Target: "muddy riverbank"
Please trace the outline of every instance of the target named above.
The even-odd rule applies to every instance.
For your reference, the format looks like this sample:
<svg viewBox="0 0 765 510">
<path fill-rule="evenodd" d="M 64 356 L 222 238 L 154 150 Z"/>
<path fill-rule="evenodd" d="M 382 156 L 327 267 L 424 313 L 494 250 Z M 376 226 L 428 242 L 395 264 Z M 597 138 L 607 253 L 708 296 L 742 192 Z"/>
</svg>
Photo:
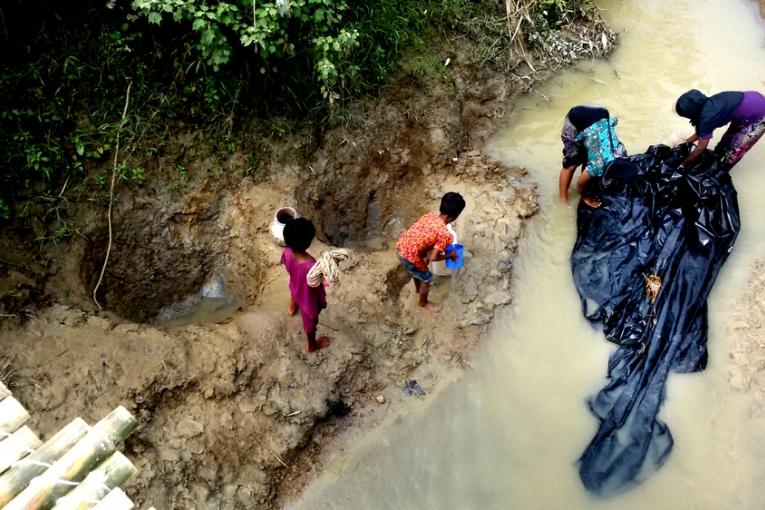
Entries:
<svg viewBox="0 0 765 510">
<path fill-rule="evenodd" d="M 348 121 L 327 132 L 305 162 L 294 154 L 308 146 L 299 134 L 287 139 L 269 139 L 270 157 L 257 177 L 223 186 L 217 176 L 245 159 L 237 152 L 222 167 L 207 157 L 195 132 L 178 129 L 171 147 L 186 160 L 190 181 L 181 189 L 165 181 L 149 181 L 140 192 L 124 188 L 116 201 L 113 249 L 100 294 L 105 311 L 98 312 L 90 298 L 107 240 L 105 225 L 97 216 L 46 264 L 28 264 L 20 247 L 6 250 L 1 278 L 8 315 L 0 325 L 0 350 L 10 363 L 6 378 L 32 415 L 34 429 L 48 435 L 76 415 L 91 422 L 120 403 L 135 413 L 143 423 L 124 448 L 140 471 L 127 488 L 133 500 L 163 508 L 275 508 L 298 494 L 305 483 L 325 468 L 321 457 L 338 433 L 367 428 L 397 413 L 406 398 L 401 389 L 406 380 L 416 379 L 430 397 L 464 370 L 497 310 L 513 301 L 513 262 L 526 219 L 537 211 L 537 194 L 524 169 L 501 165 L 480 152 L 481 148 L 528 86 L 575 58 L 599 56 L 611 50 L 615 37 L 598 21 L 568 28 L 566 37 L 538 54 L 536 65 L 505 77 L 471 63 L 471 47 L 456 39 L 434 51 L 443 68 L 415 82 L 405 75 L 378 96 L 349 108 Z M 328 289 L 329 310 L 321 316 L 320 333 L 334 337 L 330 349 L 307 355 L 299 319 L 287 316 L 287 279 L 278 263 L 280 251 L 267 230 L 276 208 L 290 204 L 315 221 L 321 232 L 310 251 L 316 256 L 332 245 L 350 248 L 353 255 L 338 284 Z M 416 306 L 412 288 L 395 257 L 395 238 L 421 214 L 436 207 L 439 196 L 448 189 L 463 193 L 468 207 L 455 227 L 467 251 L 465 268 L 434 283 L 433 298 L 445 306 L 439 315 L 425 313 Z M 171 327 L 156 323 L 168 305 L 198 298 L 203 289 L 219 283 L 238 305 L 235 314 L 214 321 Z M 547 58 L 563 49 L 568 52 L 564 60 Z M 152 168 L 167 172 L 159 158 Z"/>
<path fill-rule="evenodd" d="M 486 151 L 508 164 L 525 164 L 538 186 L 540 210 L 530 222 L 514 263 L 513 306 L 498 312 L 469 374 L 443 392 L 424 412 L 414 412 L 372 432 L 335 456 L 331 465 L 290 509 L 409 509 L 518 508 L 709 510 L 723 508 L 760 509 L 765 489 L 762 466 L 763 274 L 761 261 L 765 248 L 765 224 L 761 221 L 763 146 L 755 147 L 732 172 L 743 224 L 731 256 L 719 276 L 709 301 L 709 364 L 702 373 L 670 375 L 661 414 L 676 443 L 664 466 L 638 486 L 613 497 L 594 497 L 582 487 L 576 463 L 598 426 L 586 403 L 603 386 L 612 347 L 585 319 L 571 278 L 570 251 L 576 237 L 575 211 L 558 205 L 556 174 L 548 170 L 558 164 L 558 124 L 570 105 L 597 101 L 619 118 L 619 136 L 631 154 L 687 134 L 692 128 L 672 108 L 677 96 L 692 86 L 709 91 L 760 89 L 763 68 L 762 27 L 755 2 L 715 0 L 700 4 L 691 0 L 669 3 L 658 0 L 604 0 L 598 4 L 621 35 L 619 48 L 606 60 L 584 62 L 550 80 L 533 94 L 519 100 L 507 126 L 489 142 Z M 711 58 L 700 61 L 694 57 L 702 40 Z"/>
</svg>

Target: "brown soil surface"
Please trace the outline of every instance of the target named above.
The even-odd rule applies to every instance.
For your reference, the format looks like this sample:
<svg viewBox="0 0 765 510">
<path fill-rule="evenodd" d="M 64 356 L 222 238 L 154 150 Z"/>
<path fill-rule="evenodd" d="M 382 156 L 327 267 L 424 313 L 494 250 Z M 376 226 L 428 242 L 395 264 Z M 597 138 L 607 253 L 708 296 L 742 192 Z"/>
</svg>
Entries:
<svg viewBox="0 0 765 510">
<path fill-rule="evenodd" d="M 271 141 L 271 156 L 258 180 L 246 179 L 234 186 L 222 186 L 215 174 L 242 163 L 243 155 L 234 153 L 221 171 L 197 149 L 196 134 L 180 130 L 174 137 L 174 151 L 185 155 L 192 180 L 181 190 L 160 179 L 117 196 L 113 253 L 99 294 L 106 311 L 97 312 L 89 297 L 99 271 L 106 242 L 105 225 L 94 221 L 44 265 L 29 264 L 18 249 L 0 265 L 0 289 L 8 299 L 5 309 L 21 316 L 0 322 L 0 352 L 12 362 L 14 391 L 32 414 L 34 428 L 47 436 L 77 415 L 92 423 L 121 403 L 133 411 L 143 424 L 124 447 L 140 471 L 127 489 L 136 502 L 163 508 L 274 508 L 293 496 L 322 468 L 320 455 L 338 431 L 371 425 L 401 404 L 404 381 L 415 378 L 430 394 L 460 374 L 497 308 L 510 303 L 513 257 L 527 217 L 537 210 L 536 194 L 523 169 L 509 169 L 481 154 L 480 147 L 509 111 L 522 83 L 542 78 L 545 70 L 521 80 L 469 64 L 470 48 L 452 46 L 436 52 L 449 68 L 416 84 L 404 77 L 376 98 L 351 107 L 345 124 L 328 131 L 305 165 L 297 155 L 304 146 L 299 136 Z M 353 254 L 338 283 L 328 289 L 329 309 L 321 315 L 320 333 L 334 338 L 330 348 L 307 355 L 300 319 L 287 316 L 287 276 L 279 263 L 280 251 L 267 230 L 277 207 L 292 204 L 322 230 L 309 251 L 317 256 L 331 245 L 348 247 Z M 422 213 L 436 209 L 443 191 L 461 191 L 468 203 L 455 228 L 466 249 L 466 266 L 452 276 L 436 279 L 432 299 L 445 305 L 438 315 L 417 308 L 411 283 L 395 257 L 395 238 Z M 170 304 L 194 299 L 206 283 L 221 281 L 240 306 L 232 316 L 203 324 L 161 326 L 155 320 Z M 595 28 L 590 40 L 614 42 Z M 36 295 L 58 304 L 42 307 Z M 374 399 L 384 395 L 384 406 Z"/>
<path fill-rule="evenodd" d="M 730 384 L 736 391 L 746 395 L 750 403 L 747 410 L 748 418 L 743 426 L 749 436 L 755 452 L 754 457 L 764 458 L 765 454 L 765 262 L 759 261 L 753 265 L 746 291 L 736 304 L 734 311 L 728 325 L 728 331 L 731 347 L 730 355 L 732 360 L 729 376 Z M 751 486 L 759 489 L 760 494 L 765 486 L 765 466 L 761 464 L 754 469 Z"/>
<path fill-rule="evenodd" d="M 734 362 L 730 374 L 731 385 L 737 390 L 750 393 L 753 397 L 753 405 L 752 412 L 765 418 L 765 324 L 763 320 L 765 316 L 765 265 L 762 261 L 754 264 L 746 292 L 736 305 L 733 315 L 729 324 L 731 343 L 731 356 Z"/>
</svg>

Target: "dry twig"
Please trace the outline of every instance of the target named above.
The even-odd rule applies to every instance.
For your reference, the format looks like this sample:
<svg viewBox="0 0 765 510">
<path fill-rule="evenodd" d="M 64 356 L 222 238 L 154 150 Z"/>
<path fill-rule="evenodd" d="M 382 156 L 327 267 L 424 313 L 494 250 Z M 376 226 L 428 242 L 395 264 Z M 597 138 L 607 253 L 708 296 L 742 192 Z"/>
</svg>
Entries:
<svg viewBox="0 0 765 510">
<path fill-rule="evenodd" d="M 5 358 L 0 358 L 0 382 L 3 382 L 8 388 L 12 388 L 16 386 L 15 381 L 17 374 L 17 370 L 13 367 L 11 358 L 3 357 Z"/>
<path fill-rule="evenodd" d="M 132 81 L 130 81 L 127 88 L 124 107 L 121 119 L 116 136 L 115 152 L 113 166 L 113 171 L 110 184 L 108 212 L 108 242 L 107 249 L 99 277 L 93 291 L 93 299 L 100 311 L 102 308 L 97 299 L 97 291 L 102 281 L 108 261 L 111 249 L 113 233 L 112 232 L 112 212 L 114 189 L 117 171 L 117 165 L 120 143 L 120 135 L 125 122 L 129 103 L 130 93 L 132 85 Z"/>
<path fill-rule="evenodd" d="M 528 4 L 518 0 L 505 0 L 507 28 L 510 39 L 510 45 L 515 44 L 517 48 L 532 72 L 536 71 L 526 50 L 523 32 L 521 31 L 524 20 L 530 22 L 530 18 L 528 12 Z M 514 31 L 511 24 L 511 17 L 518 16 L 517 24 Z"/>
<path fill-rule="evenodd" d="M 259 446 L 265 450 L 270 454 L 281 464 L 286 468 L 290 468 L 289 467 L 280 457 L 267 447 L 253 434 L 253 439 L 257 442 Z"/>
</svg>

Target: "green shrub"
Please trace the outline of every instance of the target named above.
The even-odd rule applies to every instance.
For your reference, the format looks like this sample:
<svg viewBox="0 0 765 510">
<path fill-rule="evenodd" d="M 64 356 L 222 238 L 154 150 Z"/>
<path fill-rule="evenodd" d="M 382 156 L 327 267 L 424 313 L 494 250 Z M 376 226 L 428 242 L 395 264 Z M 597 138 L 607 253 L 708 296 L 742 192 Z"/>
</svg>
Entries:
<svg viewBox="0 0 765 510">
<path fill-rule="evenodd" d="M 2 199 L 0 199 L 0 219 L 4 219 L 5 220 L 10 219 L 11 213 L 10 209 L 6 202 Z"/>
<path fill-rule="evenodd" d="M 404 71 L 423 86 L 427 74 L 443 71 L 442 62 L 427 43 L 446 34 L 468 37 L 484 48 L 474 58 L 479 65 L 494 65 L 507 72 L 513 65 L 504 4 L 491 0 L 154 0 L 73 0 L 69 2 L 43 2 L 46 9 L 35 9 L 36 3 L 21 2 L 5 11 L 7 30 L 6 64 L 0 72 L 0 137 L 7 142 L 0 145 L 0 219 L 20 209 L 15 203 L 74 193 L 80 185 L 91 196 L 97 192 L 103 195 L 128 81 L 132 82 L 131 105 L 121 136 L 119 179 L 139 183 L 144 180 L 144 160 L 161 154 L 175 124 L 204 127 L 222 158 L 238 149 L 233 125 L 243 112 L 269 117 L 307 119 L 318 124 L 340 113 L 338 104 L 379 89 L 398 68 L 402 52 L 415 46 L 419 52 Z M 588 4 L 588 0 L 522 0 L 547 31 Z M 243 172 L 252 173 L 261 165 L 265 151 L 253 141 Z M 178 162 L 173 179 L 184 183 L 189 177 L 185 166 Z M 287 132 L 276 124 L 269 130 L 270 136 L 283 137 Z"/>
</svg>

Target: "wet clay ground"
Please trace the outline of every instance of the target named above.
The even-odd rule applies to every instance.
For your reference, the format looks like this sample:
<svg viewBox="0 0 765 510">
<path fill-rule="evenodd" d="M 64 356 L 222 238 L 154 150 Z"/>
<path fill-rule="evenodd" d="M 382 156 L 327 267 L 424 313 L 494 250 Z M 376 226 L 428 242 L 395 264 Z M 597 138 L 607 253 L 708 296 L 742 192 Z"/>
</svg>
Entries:
<svg viewBox="0 0 765 510">
<path fill-rule="evenodd" d="M 729 381 L 731 386 L 738 394 L 746 396 L 749 403 L 746 413 L 747 420 L 744 425 L 746 431 L 752 438 L 752 457 L 762 459 L 765 454 L 765 262 L 759 260 L 753 265 L 746 290 L 735 306 L 731 320 L 727 325 L 726 332 L 729 336 L 731 363 L 729 371 Z M 758 488 L 760 493 L 765 485 L 765 466 L 758 462 L 750 482 L 751 487 Z"/>
<path fill-rule="evenodd" d="M 128 406 L 144 424 L 124 448 L 140 471 L 129 487 L 134 499 L 165 508 L 234 508 L 271 507 L 292 494 L 321 467 L 316 455 L 338 428 L 383 414 L 404 397 L 400 389 L 407 379 L 416 379 L 429 394 L 465 364 L 496 307 L 509 303 L 512 260 L 525 218 L 536 211 L 536 194 L 521 169 L 508 169 L 486 159 L 476 150 L 459 155 L 443 127 L 415 126 L 405 136 L 356 151 L 367 154 L 366 179 L 346 180 L 361 168 L 339 164 L 340 171 L 323 169 L 324 177 L 302 184 L 299 174 L 259 183 L 243 181 L 240 188 L 220 196 L 201 185 L 184 204 L 166 207 L 159 223 L 148 218 L 150 208 L 135 207 L 130 223 L 118 231 L 104 300 L 114 311 L 140 322 L 129 322 L 113 313 L 97 313 L 59 304 L 33 314 L 23 326 L 5 323 L 0 338 L 3 354 L 12 361 L 17 394 L 34 415 L 38 430 L 51 432 L 78 414 L 91 421 L 119 403 Z M 333 337 L 331 348 L 308 356 L 299 317 L 287 317 L 287 277 L 279 262 L 281 250 L 267 231 L 275 210 L 288 203 L 317 222 L 325 242 L 339 241 L 354 253 L 339 283 L 328 290 L 329 309 L 321 317 L 320 333 Z M 461 241 L 468 247 L 466 267 L 452 277 L 438 278 L 431 296 L 445 307 L 438 316 L 418 309 L 412 287 L 395 256 L 395 240 L 402 228 L 436 207 L 443 191 L 461 191 L 469 205 L 456 226 Z M 247 304 L 225 323 L 166 328 L 145 324 L 167 301 L 197 290 L 209 274 L 223 275 L 227 288 Z M 62 272 L 74 279 L 67 266 L 76 266 L 87 245 L 62 262 Z M 368 219 L 366 199 L 372 193 L 378 218 Z M 160 281 L 185 283 L 183 289 L 152 288 Z M 309 251 L 316 256 L 329 247 L 317 240 Z M 347 203 L 351 221 L 344 221 L 339 206 Z M 383 407 L 374 398 L 380 394 L 387 398 Z M 388 105 L 388 117 L 398 110 Z M 173 245 L 181 249 L 163 255 Z M 158 237 L 168 244 L 148 241 Z M 502 89 L 502 101 L 511 93 Z"/>
</svg>

